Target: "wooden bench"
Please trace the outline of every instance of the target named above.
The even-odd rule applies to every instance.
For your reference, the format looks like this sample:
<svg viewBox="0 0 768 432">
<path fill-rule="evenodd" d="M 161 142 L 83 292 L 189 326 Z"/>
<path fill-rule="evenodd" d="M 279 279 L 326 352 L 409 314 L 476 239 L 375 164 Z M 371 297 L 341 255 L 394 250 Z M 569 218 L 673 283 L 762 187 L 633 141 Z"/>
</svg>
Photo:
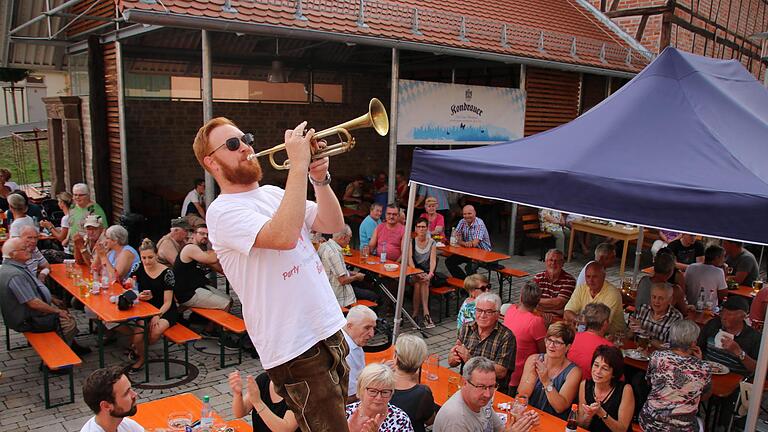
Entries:
<svg viewBox="0 0 768 432">
<path fill-rule="evenodd" d="M 167 329 L 163 334 L 165 379 L 169 380 L 173 378 L 180 378 L 188 375 L 189 355 L 188 344 L 189 342 L 202 339 L 203 337 L 181 324 L 178 323 Z M 184 349 L 184 374 L 173 377 L 170 376 L 169 365 L 169 342 L 178 345 L 182 345 Z"/>
<path fill-rule="evenodd" d="M 512 300 L 513 282 L 513 278 L 521 278 L 529 276 L 528 272 L 518 269 L 505 267 L 500 269 L 496 270 L 498 278 L 499 286 L 499 295 L 504 303 L 504 282 L 509 282 L 509 299 Z"/>
<path fill-rule="evenodd" d="M 541 230 L 539 223 L 539 218 L 538 213 L 533 213 L 531 214 L 526 214 L 521 216 L 523 231 L 524 235 L 523 240 L 529 239 L 537 241 L 539 243 L 540 251 L 540 261 L 544 261 L 545 247 L 549 244 L 554 243 L 554 238 L 552 235 Z M 521 248 L 521 255 L 524 255 L 525 249 L 525 242 L 524 240 Z"/>
<path fill-rule="evenodd" d="M 34 333 L 25 331 L 24 335 L 32 347 L 37 353 L 43 361 L 44 392 L 45 408 L 51 408 L 75 402 L 74 401 L 74 390 L 73 367 L 82 364 L 82 360 L 72 350 L 56 332 Z M 50 402 L 49 379 L 49 371 L 66 369 L 69 379 L 70 396 L 69 401 L 53 405 Z"/>
<path fill-rule="evenodd" d="M 463 289 L 464 287 L 464 281 L 458 278 L 452 277 L 448 277 L 446 281 L 447 284 L 457 289 Z"/>
<path fill-rule="evenodd" d="M 191 307 L 190 310 L 195 313 L 202 316 L 212 322 L 220 326 L 222 331 L 219 332 L 220 354 L 220 366 L 222 369 L 229 366 L 233 366 L 234 364 L 227 365 L 225 362 L 225 348 L 224 341 L 225 331 L 239 336 L 238 353 L 238 364 L 242 363 L 242 338 L 246 332 L 244 320 L 225 311 L 216 309 L 208 309 Z"/>
<path fill-rule="evenodd" d="M 456 293 L 457 300 L 456 305 L 456 313 L 458 314 L 459 301 L 458 298 L 457 288 L 450 286 L 443 286 L 439 287 L 430 287 L 429 291 L 430 297 L 433 296 L 439 297 L 440 301 L 438 317 L 438 323 L 442 321 L 443 315 L 442 313 L 443 309 L 443 302 L 445 305 L 445 318 L 449 317 L 448 311 L 450 298 L 449 298 L 452 294 Z"/>
</svg>

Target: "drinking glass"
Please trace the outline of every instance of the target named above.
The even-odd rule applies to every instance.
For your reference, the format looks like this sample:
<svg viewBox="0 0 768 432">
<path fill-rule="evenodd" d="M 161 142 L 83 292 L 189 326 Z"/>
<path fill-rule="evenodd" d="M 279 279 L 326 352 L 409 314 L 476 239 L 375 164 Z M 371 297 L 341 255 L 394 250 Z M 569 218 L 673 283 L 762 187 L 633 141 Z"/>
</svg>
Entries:
<svg viewBox="0 0 768 432">
<path fill-rule="evenodd" d="M 454 393 L 460 389 L 460 377 L 458 376 L 453 376 L 453 375 L 448 377 L 448 381 L 449 385 L 448 388 L 448 397 L 452 396 Z"/>
<path fill-rule="evenodd" d="M 368 258 L 370 254 L 370 249 L 369 245 L 364 245 L 361 249 L 361 259 L 363 259 L 364 260 Z"/>
<path fill-rule="evenodd" d="M 187 411 L 173 411 L 168 416 L 168 425 L 172 431 L 184 431 L 186 427 L 191 426 L 193 422 L 192 420 L 193 418 L 191 413 Z"/>
<path fill-rule="evenodd" d="M 627 293 L 631 290 L 632 286 L 632 278 L 626 277 L 622 279 L 622 291 L 626 293 Z"/>
<path fill-rule="evenodd" d="M 509 414 L 513 417 L 515 421 L 524 413 L 528 406 L 528 398 L 522 395 L 518 395 L 515 399 L 510 410 Z"/>
<path fill-rule="evenodd" d="M 426 374 L 428 380 L 433 381 L 438 381 L 438 373 L 439 355 L 433 354 L 428 357 L 426 362 L 427 368 Z"/>
<path fill-rule="evenodd" d="M 761 280 L 756 280 L 752 282 L 753 293 L 756 295 L 763 287 L 763 281 Z"/>
<path fill-rule="evenodd" d="M 649 344 L 650 340 L 648 335 L 645 333 L 641 333 L 639 334 L 638 335 L 638 346 L 641 351 L 647 351 Z"/>
</svg>

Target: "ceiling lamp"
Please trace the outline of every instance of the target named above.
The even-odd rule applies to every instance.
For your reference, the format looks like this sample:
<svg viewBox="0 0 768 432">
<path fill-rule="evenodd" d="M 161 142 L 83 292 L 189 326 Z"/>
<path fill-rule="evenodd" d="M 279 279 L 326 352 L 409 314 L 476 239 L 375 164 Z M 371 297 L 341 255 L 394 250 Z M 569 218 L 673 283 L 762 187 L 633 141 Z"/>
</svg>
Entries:
<svg viewBox="0 0 768 432">
<path fill-rule="evenodd" d="M 288 82 L 287 75 L 282 61 L 278 59 L 279 55 L 279 41 L 280 40 L 276 39 L 276 48 L 275 59 L 271 63 L 271 67 L 267 78 L 267 82 L 272 83 L 284 83 Z"/>
</svg>

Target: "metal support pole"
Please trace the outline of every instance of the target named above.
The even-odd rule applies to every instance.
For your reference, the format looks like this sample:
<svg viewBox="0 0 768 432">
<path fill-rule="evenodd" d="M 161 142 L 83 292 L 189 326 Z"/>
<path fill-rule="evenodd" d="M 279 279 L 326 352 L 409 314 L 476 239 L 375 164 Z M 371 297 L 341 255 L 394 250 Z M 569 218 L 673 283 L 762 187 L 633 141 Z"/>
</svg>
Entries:
<svg viewBox="0 0 768 432">
<path fill-rule="evenodd" d="M 211 50 L 210 33 L 206 30 L 202 30 L 202 94 L 203 116 L 203 121 L 206 122 L 213 118 L 212 95 L 212 69 Z M 214 180 L 211 174 L 205 171 L 205 196 L 206 208 L 211 204 L 215 197 L 214 184 Z"/>
<path fill-rule="evenodd" d="M 405 227 L 405 234 L 402 239 L 401 252 L 402 250 L 401 258 L 400 273 L 398 281 L 397 300 L 395 310 L 394 327 L 393 332 L 392 345 L 396 342 L 400 330 L 400 326 L 402 319 L 402 308 L 404 300 L 404 295 L 407 267 L 408 259 L 410 252 L 412 225 L 413 218 L 410 216 L 414 209 L 417 186 L 414 182 L 409 182 L 409 192 L 406 222 Z"/>
<path fill-rule="evenodd" d="M 761 340 L 759 354 L 757 360 L 757 365 L 755 370 L 751 396 L 749 402 L 747 418 L 744 431 L 755 431 L 760 411 L 763 398 L 763 391 L 765 382 L 766 374 L 768 370 L 768 354 L 766 351 L 766 345 L 768 345 L 768 334 L 764 325 L 761 335 Z M 766 314 L 764 321 L 768 318 L 768 309 L 766 309 Z"/>
<path fill-rule="evenodd" d="M 8 36 L 12 35 L 25 28 L 39 21 L 56 14 L 57 12 L 62 11 L 76 4 L 81 2 L 81 0 L 70 0 L 52 9 L 46 11 L 32 19 L 20 25 L 13 29 L 8 32 Z"/>
<path fill-rule="evenodd" d="M 640 260 L 642 253 L 642 247 L 644 235 L 644 229 L 642 225 L 638 225 L 638 230 L 639 230 L 638 234 L 637 245 L 635 253 L 635 257 L 634 268 L 632 279 L 632 285 L 634 288 L 637 279 L 640 265 Z"/>
<path fill-rule="evenodd" d="M 509 226 L 510 228 L 509 240 L 508 253 L 510 256 L 514 255 L 515 249 L 516 219 L 517 221 L 518 203 L 512 203 L 511 213 Z"/>
<path fill-rule="evenodd" d="M 392 48 L 391 79 L 391 89 L 389 117 L 390 124 L 389 135 L 389 152 L 388 175 L 388 189 L 387 202 L 390 203 L 394 202 L 396 187 L 396 181 L 395 177 L 396 173 L 397 153 L 397 121 L 398 99 L 399 65 L 399 52 L 397 48 Z M 410 212 L 406 218 L 411 218 Z"/>
</svg>

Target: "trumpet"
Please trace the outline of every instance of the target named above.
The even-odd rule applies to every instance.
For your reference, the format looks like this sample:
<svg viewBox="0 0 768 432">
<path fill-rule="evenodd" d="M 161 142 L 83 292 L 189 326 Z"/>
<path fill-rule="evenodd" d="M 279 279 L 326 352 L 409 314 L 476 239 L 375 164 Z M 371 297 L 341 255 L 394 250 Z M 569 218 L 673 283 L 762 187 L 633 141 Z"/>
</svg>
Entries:
<svg viewBox="0 0 768 432">
<path fill-rule="evenodd" d="M 372 127 L 381 136 L 385 136 L 389 130 L 389 125 L 388 116 L 383 104 L 376 98 L 372 98 L 369 103 L 369 109 L 367 113 L 361 116 L 349 121 L 315 133 L 313 138 L 319 140 L 333 135 L 337 135 L 340 141 L 335 144 L 329 145 L 313 153 L 310 159 L 314 160 L 334 156 L 351 151 L 355 144 L 355 139 L 350 133 L 351 130 Z M 275 154 L 285 149 L 285 142 L 271 148 L 249 155 L 247 159 L 251 160 L 268 155 L 270 163 L 276 170 L 285 170 L 290 168 L 290 160 L 287 159 L 279 165 L 275 159 Z"/>
</svg>

